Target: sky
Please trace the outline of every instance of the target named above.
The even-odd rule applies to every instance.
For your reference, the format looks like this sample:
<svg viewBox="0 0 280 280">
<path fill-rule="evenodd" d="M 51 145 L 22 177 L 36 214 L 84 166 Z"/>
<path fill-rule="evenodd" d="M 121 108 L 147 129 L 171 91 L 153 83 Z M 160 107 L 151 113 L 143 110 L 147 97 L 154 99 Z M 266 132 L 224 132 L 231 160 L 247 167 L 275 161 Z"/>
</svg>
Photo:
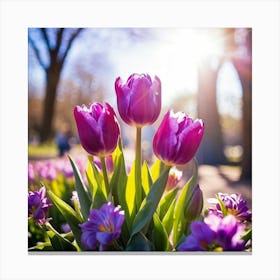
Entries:
<svg viewBox="0 0 280 280">
<path fill-rule="evenodd" d="M 75 75 L 73 70 L 77 64 L 94 74 L 96 86 L 102 85 L 106 93 L 105 102 L 116 103 L 114 88 L 115 79 L 120 76 L 124 81 L 133 73 L 148 73 L 153 78 L 155 74 L 162 80 L 162 101 L 163 107 L 168 106 L 176 98 L 183 95 L 195 94 L 197 89 L 197 73 L 198 65 L 202 63 L 204 59 L 211 57 L 213 61 L 213 67 L 215 67 L 215 59 L 224 53 L 224 42 L 221 30 L 211 29 L 158 28 L 131 28 L 127 29 L 115 28 L 86 29 L 73 45 L 63 72 L 63 79 Z M 217 83 L 217 99 L 220 112 L 230 114 L 239 119 L 241 112 L 240 101 L 242 92 L 240 82 L 234 68 L 230 62 L 226 62 L 220 70 Z M 29 78 L 41 88 L 45 80 L 43 72 L 34 59 L 29 62 Z"/>
</svg>

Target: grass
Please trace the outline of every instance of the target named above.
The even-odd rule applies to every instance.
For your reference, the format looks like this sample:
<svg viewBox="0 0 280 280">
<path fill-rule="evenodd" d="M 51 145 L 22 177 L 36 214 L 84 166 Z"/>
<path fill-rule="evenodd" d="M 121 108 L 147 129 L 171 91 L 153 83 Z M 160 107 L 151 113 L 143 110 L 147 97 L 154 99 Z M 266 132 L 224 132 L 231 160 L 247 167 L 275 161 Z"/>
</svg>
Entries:
<svg viewBox="0 0 280 280">
<path fill-rule="evenodd" d="M 28 147 L 28 158 L 35 158 L 33 159 L 40 158 L 48 158 L 55 157 L 58 155 L 58 151 L 56 146 L 54 142 L 52 142 L 48 144 L 29 144 Z"/>
</svg>

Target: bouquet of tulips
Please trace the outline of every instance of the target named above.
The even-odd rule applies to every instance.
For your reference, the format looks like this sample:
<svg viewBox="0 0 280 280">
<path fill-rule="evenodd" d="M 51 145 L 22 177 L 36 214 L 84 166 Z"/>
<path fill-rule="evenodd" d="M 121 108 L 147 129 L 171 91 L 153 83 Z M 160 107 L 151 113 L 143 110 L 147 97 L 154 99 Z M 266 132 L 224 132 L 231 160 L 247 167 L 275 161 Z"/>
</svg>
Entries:
<svg viewBox="0 0 280 280">
<path fill-rule="evenodd" d="M 118 77 L 115 82 L 118 111 L 123 121 L 136 129 L 135 160 L 131 166 L 127 166 L 124 156 L 119 124 L 113 108 L 108 103 L 102 104 L 98 103 L 74 107 L 74 115 L 81 144 L 88 155 L 88 164 L 84 171 L 85 176 L 72 157 L 68 156 L 73 170 L 74 180 L 70 199 L 69 188 L 64 187 L 62 192 L 41 181 L 40 189 L 29 191 L 28 196 L 29 236 L 38 235 L 36 244 L 29 246 L 29 250 L 79 251 L 251 251 L 251 213 L 246 202 L 241 195 L 219 193 L 212 199 L 213 207 L 203 211 L 203 194 L 197 182 L 198 166 L 194 156 L 201 142 L 204 131 L 204 122 L 199 119 L 194 120 L 182 112 L 174 113 L 172 109 L 166 113 L 153 138 L 153 150 L 157 160 L 150 165 L 142 159 L 141 134 L 143 126 L 151 125 L 158 119 L 161 109 L 161 81 L 156 75 L 153 81 L 148 74 L 132 74 L 125 83 Z M 177 187 L 182 175 L 176 167 L 189 163 L 193 168 L 193 173 L 183 187 Z M 64 230 L 56 226 L 54 212 L 58 213 L 65 223 Z"/>
</svg>

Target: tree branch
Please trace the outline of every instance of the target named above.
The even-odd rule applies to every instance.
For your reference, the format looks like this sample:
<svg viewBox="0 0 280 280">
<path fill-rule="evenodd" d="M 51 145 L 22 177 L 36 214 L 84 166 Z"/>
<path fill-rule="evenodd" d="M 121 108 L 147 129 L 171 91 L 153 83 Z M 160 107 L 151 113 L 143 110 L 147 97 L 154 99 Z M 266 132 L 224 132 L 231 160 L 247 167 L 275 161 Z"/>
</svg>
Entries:
<svg viewBox="0 0 280 280">
<path fill-rule="evenodd" d="M 64 28 L 60 28 L 57 33 L 56 36 L 56 44 L 54 52 L 55 52 L 56 56 L 58 55 L 60 46 L 61 46 L 62 39 L 64 31 Z"/>
<path fill-rule="evenodd" d="M 63 64 L 70 49 L 72 44 L 75 39 L 83 29 L 84 28 L 78 28 L 72 35 L 69 40 L 64 53 L 60 61 L 61 61 L 61 64 Z"/>
<path fill-rule="evenodd" d="M 51 52 L 51 48 L 49 39 L 47 35 L 46 30 L 45 28 L 40 28 L 42 34 L 48 49 L 49 53 Z"/>
<path fill-rule="evenodd" d="M 46 73 L 47 67 L 44 63 L 40 55 L 39 49 L 37 47 L 34 41 L 31 37 L 32 36 L 28 36 L 28 40 L 32 47 L 35 53 L 35 55 L 40 65 L 44 70 Z"/>
</svg>

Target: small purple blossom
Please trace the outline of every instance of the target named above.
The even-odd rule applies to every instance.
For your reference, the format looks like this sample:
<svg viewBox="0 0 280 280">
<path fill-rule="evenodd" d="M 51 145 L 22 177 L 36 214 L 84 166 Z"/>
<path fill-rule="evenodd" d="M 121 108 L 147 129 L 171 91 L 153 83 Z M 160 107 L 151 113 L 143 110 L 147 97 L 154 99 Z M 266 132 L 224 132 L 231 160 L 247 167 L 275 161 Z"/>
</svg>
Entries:
<svg viewBox="0 0 280 280">
<path fill-rule="evenodd" d="M 57 177 L 57 171 L 53 162 L 48 162 L 45 164 L 38 165 L 38 166 L 37 170 L 40 178 L 45 179 L 51 181 L 55 180 Z"/>
<path fill-rule="evenodd" d="M 241 194 L 236 194 L 218 193 L 218 195 L 219 199 L 223 202 L 227 210 L 227 213 L 233 215 L 240 221 L 251 221 L 251 211 L 250 211 L 246 200 L 244 200 Z M 217 215 L 223 217 L 221 207 L 217 199 L 211 199 L 210 202 L 213 201 L 215 204 L 215 208 L 209 208 L 209 212 Z"/>
<path fill-rule="evenodd" d="M 178 246 L 178 251 L 240 251 L 244 250 L 245 246 L 245 242 L 241 238 L 242 234 L 245 232 L 245 228 L 244 224 L 239 223 L 237 219 L 232 215 L 228 215 L 225 217 L 220 217 L 213 214 L 209 214 L 203 221 L 196 221 L 192 222 L 190 226 L 191 230 L 191 234 L 186 237 L 185 241 Z"/>
<path fill-rule="evenodd" d="M 35 178 L 35 172 L 34 167 L 30 162 L 28 165 L 28 182 L 29 184 L 33 182 L 34 182 Z"/>
<path fill-rule="evenodd" d="M 28 217 L 30 218 L 34 217 L 32 218 L 37 222 L 42 225 L 43 224 L 50 220 L 51 219 L 45 217 L 48 211 L 48 210 L 52 205 L 50 201 L 46 196 L 45 198 L 46 191 L 45 187 L 41 187 L 39 191 L 34 191 L 36 192 L 30 191 L 28 194 Z"/>
<path fill-rule="evenodd" d="M 108 204 L 103 204 L 99 210 L 95 209 L 90 209 L 90 214 L 87 222 L 80 224 L 82 231 L 81 241 L 86 250 L 95 250 L 99 242 L 100 245 L 99 250 L 104 250 L 108 244 L 119 237 L 121 233 L 121 228 L 125 218 L 124 211 L 122 211 L 120 206 L 114 207 L 111 202 L 106 203 Z"/>
</svg>

